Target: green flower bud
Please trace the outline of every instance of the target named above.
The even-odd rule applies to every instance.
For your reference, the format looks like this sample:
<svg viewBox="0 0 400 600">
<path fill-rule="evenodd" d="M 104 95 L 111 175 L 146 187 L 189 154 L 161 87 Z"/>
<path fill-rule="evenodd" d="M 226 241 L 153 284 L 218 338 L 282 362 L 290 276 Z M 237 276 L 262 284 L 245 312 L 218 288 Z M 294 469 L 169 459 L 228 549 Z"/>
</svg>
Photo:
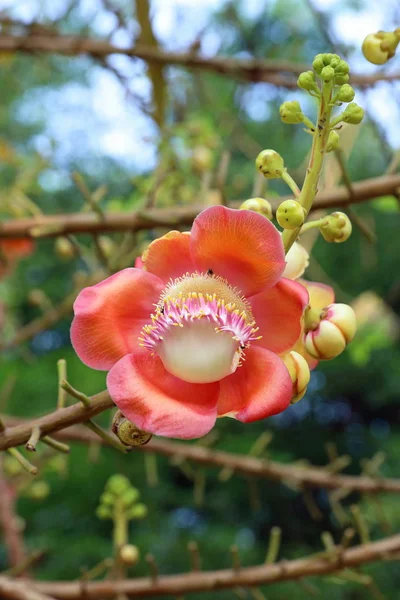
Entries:
<svg viewBox="0 0 400 600">
<path fill-rule="evenodd" d="M 130 489 L 131 485 L 129 479 L 123 475 L 119 474 L 114 474 L 116 475 L 111 476 L 108 481 L 106 486 L 106 490 L 110 493 L 116 496 L 122 495 L 126 490 Z"/>
<path fill-rule="evenodd" d="M 280 107 L 279 111 L 282 121 L 289 124 L 297 124 L 303 122 L 303 114 L 299 102 L 295 101 L 288 101 L 283 103 Z"/>
<path fill-rule="evenodd" d="M 99 519 L 103 520 L 104 519 L 111 519 L 112 517 L 112 511 L 110 507 L 104 505 L 100 505 L 96 510 L 96 515 Z"/>
<path fill-rule="evenodd" d="M 320 75 L 321 75 L 322 80 L 326 83 L 327 83 L 331 82 L 334 78 L 335 77 L 335 73 L 334 69 L 330 66 L 325 66 L 322 70 Z"/>
<path fill-rule="evenodd" d="M 285 201 L 281 203 L 277 210 L 276 215 L 277 220 L 280 226 L 285 229 L 294 230 L 303 225 L 306 216 L 306 212 L 300 203 L 295 200 L 290 200 Z"/>
<path fill-rule="evenodd" d="M 340 60 L 338 64 L 335 68 L 335 73 L 344 75 L 349 73 L 350 68 L 347 62 L 343 60 Z"/>
<path fill-rule="evenodd" d="M 320 231 L 325 240 L 329 242 L 341 243 L 348 240 L 352 232 L 352 225 L 350 220 L 346 214 L 342 212 L 335 212 L 330 215 L 324 220 L 324 224 L 320 227 Z"/>
<path fill-rule="evenodd" d="M 342 119 L 345 123 L 354 124 L 360 124 L 364 116 L 364 111 L 357 103 L 351 102 L 346 108 L 342 114 Z"/>
<path fill-rule="evenodd" d="M 130 544 L 126 544 L 121 547 L 119 553 L 119 557 L 122 563 L 127 566 L 133 566 L 138 562 L 140 557 L 140 553 L 138 547 L 134 545 Z"/>
<path fill-rule="evenodd" d="M 32 499 L 38 501 L 44 500 L 49 495 L 50 491 L 50 487 L 47 482 L 43 481 L 34 481 L 30 486 L 27 491 L 27 495 Z"/>
<path fill-rule="evenodd" d="M 339 146 L 340 139 L 339 135 L 336 131 L 332 130 L 329 134 L 329 135 L 326 148 L 326 152 L 330 152 L 336 150 Z"/>
<path fill-rule="evenodd" d="M 121 500 L 126 508 L 127 506 L 127 508 L 131 506 L 138 500 L 140 495 L 138 490 L 136 488 L 132 487 L 131 488 L 127 490 L 122 494 L 121 499 Z"/>
<path fill-rule="evenodd" d="M 115 502 L 115 495 L 112 493 L 105 491 L 100 497 L 100 504 L 103 505 L 110 506 L 114 506 Z"/>
<path fill-rule="evenodd" d="M 282 175 L 285 168 L 283 158 L 275 151 L 271 149 L 267 149 L 260 152 L 256 159 L 256 166 L 259 171 L 267 178 L 280 178 Z"/>
<path fill-rule="evenodd" d="M 297 81 L 297 84 L 299 88 L 309 91 L 314 90 L 314 91 L 318 89 L 316 84 L 315 77 L 315 73 L 312 71 L 307 71 L 300 74 Z"/>
<path fill-rule="evenodd" d="M 347 74 L 338 74 L 336 75 L 335 76 L 334 81 L 336 85 L 340 85 L 347 84 L 349 80 L 349 75 Z"/>
<path fill-rule="evenodd" d="M 146 505 L 142 504 L 136 504 L 128 511 L 127 515 L 129 518 L 136 519 L 142 519 L 146 517 L 148 513 L 148 510 Z"/>
<path fill-rule="evenodd" d="M 344 85 L 343 85 L 339 91 L 337 96 L 337 100 L 341 102 L 352 102 L 354 98 L 355 94 L 355 91 L 350 85 L 346 84 Z"/>
<path fill-rule="evenodd" d="M 324 61 L 323 60 L 323 56 L 322 54 L 318 54 L 314 59 L 313 63 L 312 64 L 313 68 L 316 73 L 320 74 L 325 65 Z"/>
<path fill-rule="evenodd" d="M 272 220 L 273 216 L 272 209 L 271 205 L 268 200 L 261 198 L 252 198 L 245 201 L 240 205 L 239 210 L 249 210 L 255 212 L 262 215 L 268 219 L 268 220 Z"/>
</svg>

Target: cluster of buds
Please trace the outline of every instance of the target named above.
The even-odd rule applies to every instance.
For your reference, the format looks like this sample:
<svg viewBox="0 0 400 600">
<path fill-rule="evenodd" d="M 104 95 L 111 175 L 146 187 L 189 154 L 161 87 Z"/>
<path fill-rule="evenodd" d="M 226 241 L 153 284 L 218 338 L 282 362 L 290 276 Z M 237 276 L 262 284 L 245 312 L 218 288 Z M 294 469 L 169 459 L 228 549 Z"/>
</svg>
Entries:
<svg viewBox="0 0 400 600">
<path fill-rule="evenodd" d="M 396 49 L 400 42 L 400 27 L 391 32 L 380 31 L 367 35 L 362 44 L 362 51 L 366 59 L 373 64 L 380 65 L 384 64 L 395 55 Z"/>
<path fill-rule="evenodd" d="M 347 345 L 354 337 L 356 330 L 356 318 L 353 309 L 348 305 L 339 303 L 335 303 L 328 306 L 321 311 L 309 307 L 305 315 L 305 349 L 311 356 L 319 360 L 328 360 L 336 357 L 343 352 Z"/>
<path fill-rule="evenodd" d="M 140 495 L 138 489 L 132 486 L 128 478 L 120 474 L 115 474 L 110 477 L 107 483 L 104 491 L 100 498 L 100 502 L 96 512 L 99 519 L 114 519 L 117 511 L 123 511 L 128 520 L 137 519 L 144 519 L 147 515 L 147 506 L 138 502 Z"/>
</svg>

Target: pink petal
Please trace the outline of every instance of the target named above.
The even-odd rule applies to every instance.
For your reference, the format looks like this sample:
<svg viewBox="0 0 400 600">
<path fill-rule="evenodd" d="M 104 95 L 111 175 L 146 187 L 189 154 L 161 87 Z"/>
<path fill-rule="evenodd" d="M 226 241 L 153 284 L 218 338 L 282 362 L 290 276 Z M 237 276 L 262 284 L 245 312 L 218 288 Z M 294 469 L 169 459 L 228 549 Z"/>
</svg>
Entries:
<svg viewBox="0 0 400 600">
<path fill-rule="evenodd" d="M 203 211 L 195 220 L 192 228 L 190 249 L 194 260 L 198 268 L 204 272 L 210 269 L 217 275 L 227 279 L 229 283 L 234 285 L 246 296 L 258 293 L 264 288 L 274 286 L 279 279 L 285 267 L 285 256 L 281 236 L 275 227 L 263 216 L 251 211 L 230 209 L 222 206 L 214 206 Z"/>
<path fill-rule="evenodd" d="M 196 269 L 190 254 L 190 233 L 186 232 L 172 231 L 152 242 L 142 256 L 143 263 L 146 270 L 158 276 L 166 283 L 171 279 L 180 277 L 188 272 L 193 273 Z"/>
<path fill-rule="evenodd" d="M 308 303 L 308 292 L 302 285 L 289 279 L 282 278 L 277 285 L 249 298 L 256 324 L 259 329 L 258 334 L 262 336 L 261 340 L 254 342 L 258 345 L 279 354 L 292 349 L 301 334 L 303 312 Z"/>
<path fill-rule="evenodd" d="M 262 348 L 253 346 L 245 351 L 245 360 L 242 366 L 237 369 L 235 373 L 220 381 L 220 395 L 218 403 L 218 412 L 219 416 L 227 415 L 232 416 L 243 422 L 253 422 L 279 413 L 286 409 L 290 402 L 292 395 L 292 383 L 289 373 L 282 360 L 275 354 Z"/>
<path fill-rule="evenodd" d="M 85 364 L 93 368 L 101 370 L 108 370 L 122 357 L 138 348 L 138 338 L 143 326 L 150 321 L 150 315 L 163 289 L 164 285 L 158 277 L 135 268 L 127 268 L 113 275 L 100 283 L 82 290 L 74 303 L 75 316 L 71 328 L 71 340 L 76 353 Z"/>
<path fill-rule="evenodd" d="M 214 426 L 217 414 L 217 404 L 219 388 L 219 383 L 203 384 L 190 384 L 179 379 L 167 372 L 158 356 L 147 354 L 131 355 L 122 358 L 110 371 L 107 378 L 107 386 L 113 400 L 128 420 L 134 423 L 140 428 L 157 435 L 186 439 L 191 439 L 201 437 L 208 433 Z"/>
</svg>

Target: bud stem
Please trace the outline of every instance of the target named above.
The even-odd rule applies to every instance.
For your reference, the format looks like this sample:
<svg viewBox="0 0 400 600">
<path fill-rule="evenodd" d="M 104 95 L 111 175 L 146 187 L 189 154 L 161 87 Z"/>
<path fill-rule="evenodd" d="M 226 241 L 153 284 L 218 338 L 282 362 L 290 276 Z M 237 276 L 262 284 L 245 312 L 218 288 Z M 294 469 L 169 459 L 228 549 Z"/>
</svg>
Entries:
<svg viewBox="0 0 400 600">
<path fill-rule="evenodd" d="M 287 170 L 284 170 L 282 174 L 282 179 L 288 186 L 291 190 L 297 199 L 300 196 L 301 192 L 300 188 L 298 187 L 296 183 L 290 175 Z"/>
<path fill-rule="evenodd" d="M 297 199 L 304 208 L 308 214 L 316 194 L 319 179 L 322 169 L 325 152 L 330 130 L 330 120 L 333 107 L 331 106 L 332 90 L 333 84 L 330 82 L 323 85 L 323 92 L 320 100 L 317 127 L 313 135 L 313 141 L 310 159 L 302 189 Z M 282 237 L 286 253 L 287 253 L 298 236 L 300 231 L 300 227 L 294 230 L 285 230 Z"/>
<path fill-rule="evenodd" d="M 315 124 L 305 115 L 303 115 L 303 123 L 310 129 L 312 133 L 314 133 L 316 128 Z"/>
<path fill-rule="evenodd" d="M 306 223 L 301 227 L 300 234 L 301 235 L 311 229 L 320 227 L 324 224 L 325 218 L 321 218 L 321 219 L 313 221 L 310 221 Z"/>
</svg>

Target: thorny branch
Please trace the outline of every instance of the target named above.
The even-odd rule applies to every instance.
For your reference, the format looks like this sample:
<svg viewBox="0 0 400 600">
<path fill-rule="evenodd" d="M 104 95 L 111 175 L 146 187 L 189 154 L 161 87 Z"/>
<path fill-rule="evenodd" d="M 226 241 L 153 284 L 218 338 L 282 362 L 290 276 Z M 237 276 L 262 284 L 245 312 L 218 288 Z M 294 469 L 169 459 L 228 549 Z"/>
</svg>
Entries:
<svg viewBox="0 0 400 600">
<path fill-rule="evenodd" d="M 33 237 L 40 227 L 40 238 L 50 238 L 68 234 L 89 233 L 95 233 L 109 231 L 128 231 L 135 232 L 156 227 L 175 227 L 191 225 L 194 219 L 205 206 L 196 205 L 180 206 L 163 209 L 139 210 L 128 213 L 106 213 L 101 221 L 95 213 L 71 213 L 47 216 L 42 215 L 32 218 L 10 220 L 0 224 L 0 238 Z M 386 175 L 357 182 L 352 184 L 352 196 L 345 185 L 332 190 L 321 191 L 317 196 L 312 208 L 313 210 L 344 206 L 395 193 L 400 186 L 400 174 Z M 272 206 L 277 207 L 287 197 L 271 198 Z M 241 202 L 231 202 L 229 206 L 238 207 Z"/>
<path fill-rule="evenodd" d="M 267 479 L 292 485 L 331 489 L 341 488 L 354 491 L 374 493 L 381 492 L 400 492 L 400 479 L 394 479 L 378 477 L 343 475 L 332 473 L 321 467 L 303 466 L 285 464 L 270 460 L 241 455 L 185 443 L 153 438 L 149 444 L 133 450 L 132 456 L 138 451 L 158 454 L 193 461 L 199 464 L 222 468 L 227 468 L 244 475 Z M 0 434 L 0 450 L 10 447 L 20 445 L 26 442 L 34 425 L 39 425 L 46 434 L 54 434 L 55 438 L 64 441 L 92 442 L 105 443 L 96 436 L 82 427 L 70 425 L 79 423 L 114 406 L 106 391 L 91 398 L 93 406 L 89 409 L 82 409 L 79 404 L 60 410 L 33 421 L 23 421 L 14 417 L 2 417 L 7 426 L 5 432 Z M 90 414 L 85 412 L 91 410 Z"/>
<path fill-rule="evenodd" d="M 103 58 L 113 54 L 119 54 L 142 59 L 152 64 L 162 66 L 172 65 L 215 72 L 219 74 L 234 77 L 252 82 L 267 82 L 280 87 L 297 88 L 296 76 L 308 68 L 304 65 L 287 61 L 273 61 L 253 59 L 240 59 L 228 57 L 203 57 L 192 52 L 184 53 L 168 52 L 152 47 L 141 45 L 125 48 L 116 46 L 105 40 L 73 36 L 63 36 L 55 33 L 51 35 L 16 35 L 0 34 L 0 51 L 4 52 L 47 53 L 56 53 L 71 56 L 76 56 L 80 54 L 87 54 L 95 58 Z M 400 78 L 400 73 L 387 74 L 380 72 L 370 75 L 352 74 L 353 85 L 366 86 L 372 85 L 380 81 L 393 81 Z M 291 75 L 280 75 L 283 71 Z"/>
<path fill-rule="evenodd" d="M 339 572 L 347 568 L 353 568 L 370 562 L 394 558 L 400 550 L 400 534 L 382 540 L 345 549 L 340 546 L 334 546 L 331 554 L 294 560 L 283 561 L 273 564 L 203 572 L 195 572 L 173 575 L 132 579 L 117 581 L 86 582 L 83 590 L 81 582 L 32 582 L 33 589 L 53 596 L 59 600 L 79 600 L 84 598 L 90 600 L 113 598 L 120 594 L 124 594 L 130 598 L 144 598 L 164 596 L 174 596 L 204 591 L 215 591 L 239 586 L 250 587 L 300 579 L 304 577 L 326 575 Z"/>
</svg>

